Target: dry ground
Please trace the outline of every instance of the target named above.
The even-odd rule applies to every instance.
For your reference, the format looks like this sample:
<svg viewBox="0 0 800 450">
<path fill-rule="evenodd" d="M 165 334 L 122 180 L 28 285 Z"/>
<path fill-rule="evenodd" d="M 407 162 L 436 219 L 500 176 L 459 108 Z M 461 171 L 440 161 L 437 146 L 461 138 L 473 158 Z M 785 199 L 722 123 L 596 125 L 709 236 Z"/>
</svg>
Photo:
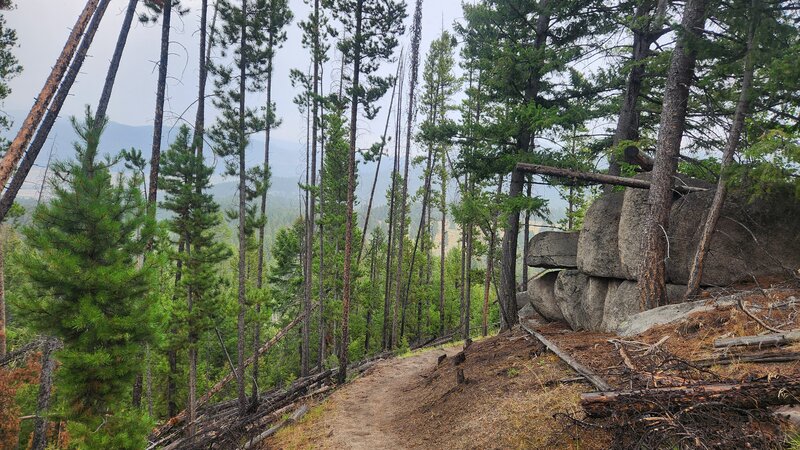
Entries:
<svg viewBox="0 0 800 450">
<path fill-rule="evenodd" d="M 312 410 L 301 422 L 280 432 L 264 448 L 299 449 L 313 448 L 330 449 L 501 449 L 526 448 L 579 449 L 608 448 L 613 445 L 611 436 L 599 428 L 578 427 L 564 415 L 584 418 L 578 402 L 580 393 L 592 391 L 593 387 L 575 379 L 575 374 L 553 354 L 544 351 L 540 344 L 521 330 L 475 341 L 465 352 L 466 361 L 454 366 L 454 357 L 463 346 L 429 350 L 409 356 L 382 361 L 360 378 L 339 390 Z M 765 333 L 765 329 L 737 306 L 695 315 L 683 322 L 654 328 L 645 334 L 614 343 L 612 334 L 567 331 L 564 324 L 547 324 L 538 330 L 619 389 L 726 380 L 735 381 L 769 377 L 800 377 L 800 362 L 768 364 L 735 364 L 693 368 L 692 362 L 715 356 L 713 341 L 717 338 Z M 749 310 L 769 326 L 787 330 L 799 328 L 800 290 L 795 289 L 755 291 L 745 299 Z M 468 382 L 459 385 L 455 379 L 457 368 L 463 369 Z M 777 351 L 800 351 L 800 343 Z M 437 358 L 443 353 L 448 357 L 437 367 Z M 647 347 L 657 343 L 656 351 L 646 351 Z"/>
</svg>

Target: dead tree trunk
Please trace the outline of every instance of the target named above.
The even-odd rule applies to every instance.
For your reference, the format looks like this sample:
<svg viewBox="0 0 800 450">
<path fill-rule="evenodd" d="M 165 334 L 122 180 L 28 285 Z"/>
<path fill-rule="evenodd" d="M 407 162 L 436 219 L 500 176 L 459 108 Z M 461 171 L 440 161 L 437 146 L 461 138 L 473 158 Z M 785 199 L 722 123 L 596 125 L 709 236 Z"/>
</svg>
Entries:
<svg viewBox="0 0 800 450">
<path fill-rule="evenodd" d="M 644 256 L 639 272 L 638 286 L 641 294 L 641 306 L 646 309 L 666 304 L 666 269 L 665 262 L 668 257 L 666 249 L 667 243 L 666 237 L 672 200 L 673 180 L 677 167 L 678 158 L 684 127 L 690 88 L 694 71 L 697 49 L 696 41 L 700 39 L 700 33 L 705 21 L 706 0 L 686 0 L 681 27 L 684 33 L 679 34 L 668 72 L 660 123 L 654 168 L 652 174 L 652 183 L 648 199 L 650 210 L 647 218 L 642 252 Z"/>
<path fill-rule="evenodd" d="M 129 0 L 128 6 L 123 21 L 112 58 L 110 62 L 103 89 L 95 114 L 95 121 L 98 122 L 105 117 L 123 52 L 125 47 L 137 5 L 139 0 Z"/>
<path fill-rule="evenodd" d="M 634 178 L 620 177 L 597 173 L 587 172 L 582 172 L 572 169 L 547 166 L 525 163 L 517 163 L 516 170 L 522 172 L 563 178 L 575 181 L 577 180 L 600 184 L 606 184 L 622 186 L 640 189 L 650 189 L 652 185 L 651 182 Z M 707 191 L 707 188 L 681 185 L 677 185 L 671 188 L 675 192 L 682 194 Z"/>
<path fill-rule="evenodd" d="M 32 141 L 12 178 L 8 188 L 0 200 L 0 222 L 5 218 L 41 150 L 44 145 L 66 99 L 79 73 L 110 0 L 101 0 L 92 16 L 78 47 L 60 84 L 50 105 L 46 112 Z M 12 151 L 10 147 L 6 157 Z M 0 163 L 0 171 L 3 167 Z"/>
<path fill-rule="evenodd" d="M 712 204 L 708 212 L 692 264 L 686 293 L 686 297 L 692 296 L 698 291 L 702 277 L 704 264 L 727 194 L 727 182 L 728 178 L 727 169 L 731 164 L 739 144 L 745 121 L 748 114 L 754 71 L 753 51 L 756 22 L 755 18 L 751 18 L 751 22 L 747 40 L 747 52 L 745 58 L 741 86 L 741 90 L 727 142 L 723 155 L 720 168 L 720 174 Z M 756 14 L 756 10 L 751 13 Z"/>
<path fill-rule="evenodd" d="M 6 225 L 1 223 L 0 224 L 0 357 L 6 356 L 7 351 L 6 318 L 5 285 L 5 253 Z"/>
<path fill-rule="evenodd" d="M 238 405 L 240 414 L 244 415 L 247 408 L 247 399 L 245 391 L 245 325 L 246 303 L 246 232 L 245 228 L 246 214 L 246 171 L 245 156 L 246 144 L 245 111 L 247 54 L 246 50 L 247 42 L 247 25 L 242 23 L 241 30 L 240 46 L 242 50 L 239 60 L 239 134 L 238 165 L 239 175 L 238 210 L 239 214 L 238 235 L 238 301 L 237 330 L 237 383 Z M 247 17 L 248 12 L 247 5 L 247 0 L 242 0 L 241 7 L 243 17 Z"/>
<path fill-rule="evenodd" d="M 652 411 L 675 411 L 702 403 L 712 402 L 729 408 L 752 409 L 772 406 L 796 404 L 800 393 L 800 380 L 792 379 L 770 380 L 736 384 L 715 384 L 669 387 L 630 391 L 593 392 L 581 394 L 581 405 L 588 415 L 594 417 L 606 417 L 618 415 L 636 415 Z"/>
<path fill-rule="evenodd" d="M 489 299 L 490 287 L 494 270 L 494 262 L 496 242 L 497 232 L 497 216 L 495 215 L 492 222 L 492 226 L 490 230 L 489 243 L 489 247 L 487 255 L 486 271 L 484 283 L 484 298 L 482 324 L 482 334 L 484 337 L 488 335 L 488 325 Z M 498 199 L 502 192 L 503 176 L 498 176 L 499 180 L 496 195 Z"/>
<path fill-rule="evenodd" d="M 160 48 L 159 71 L 157 83 L 156 102 L 154 117 L 154 128 L 151 152 L 148 198 L 148 205 L 151 210 L 150 214 L 154 217 L 156 208 L 161 147 L 165 94 L 166 83 L 169 54 L 170 25 L 171 19 L 172 2 L 168 1 L 164 3 L 162 15 L 161 46 Z"/>
<path fill-rule="evenodd" d="M 83 10 L 75 23 L 62 51 L 48 77 L 33 106 L 0 162 L 0 186 L 5 186 L 39 125 L 67 70 L 80 42 L 85 29 L 98 7 L 99 0 L 88 0 Z"/>
</svg>

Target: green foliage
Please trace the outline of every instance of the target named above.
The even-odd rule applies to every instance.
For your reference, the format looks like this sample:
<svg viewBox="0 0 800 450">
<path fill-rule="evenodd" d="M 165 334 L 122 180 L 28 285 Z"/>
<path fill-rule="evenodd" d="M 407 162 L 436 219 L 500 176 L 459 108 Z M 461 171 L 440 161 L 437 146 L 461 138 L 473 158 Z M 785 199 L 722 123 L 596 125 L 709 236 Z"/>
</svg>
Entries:
<svg viewBox="0 0 800 450">
<path fill-rule="evenodd" d="M 156 423 L 137 409 L 123 407 L 101 418 L 96 418 L 92 421 L 77 421 L 69 422 L 67 429 L 70 437 L 69 448 L 74 449 L 88 450 L 101 449 L 138 450 L 146 447 L 148 443 L 147 436 Z"/>
<path fill-rule="evenodd" d="M 51 203 L 36 208 L 31 225 L 23 229 L 30 251 L 21 262 L 35 288 L 24 305 L 17 305 L 29 318 L 33 327 L 42 333 L 59 337 L 64 343 L 64 349 L 59 352 L 58 391 L 67 406 L 67 415 L 86 427 L 97 426 L 110 411 L 116 411 L 128 395 L 134 376 L 141 368 L 139 357 L 143 344 L 153 341 L 155 317 L 149 296 L 153 278 L 152 265 L 137 263 L 154 231 L 138 186 L 140 180 L 136 177 L 114 179 L 110 169 L 115 160 L 98 161 L 98 150 L 105 121 L 96 124 L 88 107 L 84 122 L 72 121 L 81 142 L 75 145 L 78 160 L 57 164 L 54 169 L 60 182 L 53 185 L 54 197 Z M 110 428 L 98 430 L 96 439 L 113 439 Z"/>
<path fill-rule="evenodd" d="M 10 82 L 22 72 L 22 67 L 19 62 L 13 51 L 17 44 L 17 32 L 13 29 L 9 28 L 4 14 L 0 14 L 0 108 L 5 99 L 11 94 Z M 12 124 L 8 115 L 4 114 L 0 114 L 0 131 L 4 132 L 10 128 Z M 7 143 L 4 137 L 0 141 L 0 148 L 4 154 Z"/>
</svg>

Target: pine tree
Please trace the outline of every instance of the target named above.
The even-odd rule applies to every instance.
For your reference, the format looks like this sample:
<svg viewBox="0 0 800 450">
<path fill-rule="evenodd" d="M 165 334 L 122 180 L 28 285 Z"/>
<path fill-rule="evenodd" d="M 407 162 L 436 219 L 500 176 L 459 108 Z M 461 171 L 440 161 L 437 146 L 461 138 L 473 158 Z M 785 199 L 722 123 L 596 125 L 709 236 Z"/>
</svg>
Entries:
<svg viewBox="0 0 800 450">
<path fill-rule="evenodd" d="M 197 351 L 199 336 L 212 326 L 211 319 L 215 314 L 216 306 L 214 300 L 222 283 L 216 265 L 230 256 L 228 248 L 217 240 L 214 230 L 221 222 L 218 205 L 208 191 L 213 168 L 206 166 L 201 155 L 197 155 L 192 146 L 188 127 L 184 125 L 180 130 L 174 144 L 163 154 L 161 176 L 161 183 L 165 196 L 161 206 L 174 214 L 168 221 L 170 231 L 184 246 L 184 252 L 175 252 L 174 257 L 182 262 L 181 288 L 185 289 L 187 302 L 187 337 L 189 360 L 188 398 L 187 406 L 190 437 L 194 435 L 195 408 L 197 384 Z"/>
<path fill-rule="evenodd" d="M 348 167 L 348 195 L 346 216 L 343 285 L 342 328 L 342 344 L 339 357 L 340 368 L 338 376 L 340 382 L 345 381 L 348 358 L 349 336 L 349 315 L 352 277 L 351 268 L 354 216 L 353 209 L 354 199 L 359 105 L 364 106 L 364 112 L 368 118 L 373 118 L 377 111 L 374 102 L 384 95 L 390 84 L 389 80 L 373 74 L 379 69 L 381 61 L 390 58 L 397 44 L 397 38 L 403 31 L 403 20 L 406 15 L 404 3 L 393 0 L 326 0 L 325 5 L 343 23 L 348 36 L 341 40 L 339 46 L 346 60 L 353 64 L 352 77 L 352 84 L 348 90 L 350 98 L 350 151 Z"/>
<path fill-rule="evenodd" d="M 154 310 L 147 297 L 151 289 L 152 266 L 138 267 L 137 257 L 143 254 L 154 229 L 138 186 L 141 180 L 137 177 L 115 179 L 111 171 L 114 160 L 99 161 L 99 142 L 106 121 L 95 123 L 89 108 L 82 124 L 73 118 L 73 126 L 81 141 L 75 145 L 78 160 L 56 165 L 55 171 L 64 182 L 53 184 L 54 200 L 36 209 L 31 225 L 23 230 L 32 251 L 22 263 L 37 290 L 25 308 L 37 330 L 61 338 L 65 347 L 59 354 L 59 394 L 66 404 L 69 417 L 74 421 L 71 430 L 74 439 L 89 448 L 139 448 L 145 445 L 147 425 L 138 414 L 128 415 L 122 403 L 141 364 L 138 356 L 143 345 L 153 339 Z"/>
<path fill-rule="evenodd" d="M 233 65 L 218 64 L 212 68 L 217 78 L 215 82 L 215 106 L 222 112 L 209 133 L 215 145 L 214 149 L 217 154 L 226 158 L 227 175 L 238 177 L 238 210 L 235 215 L 238 219 L 238 293 L 239 309 L 237 321 L 237 379 L 240 412 L 244 413 L 247 406 L 244 371 L 245 349 L 245 316 L 247 308 L 246 285 L 246 259 L 248 228 L 248 210 L 251 218 L 255 211 L 247 202 L 260 196 L 262 190 L 267 188 L 270 175 L 259 168 L 247 169 L 245 163 L 246 151 L 250 134 L 265 129 L 263 117 L 254 108 L 247 106 L 247 94 L 264 88 L 269 60 L 266 48 L 265 28 L 270 11 L 260 3 L 250 4 L 244 0 L 238 5 L 226 0 L 220 2 L 219 9 L 222 21 L 219 44 L 223 50 L 222 57 L 226 57 L 229 51 L 233 53 Z"/>
</svg>

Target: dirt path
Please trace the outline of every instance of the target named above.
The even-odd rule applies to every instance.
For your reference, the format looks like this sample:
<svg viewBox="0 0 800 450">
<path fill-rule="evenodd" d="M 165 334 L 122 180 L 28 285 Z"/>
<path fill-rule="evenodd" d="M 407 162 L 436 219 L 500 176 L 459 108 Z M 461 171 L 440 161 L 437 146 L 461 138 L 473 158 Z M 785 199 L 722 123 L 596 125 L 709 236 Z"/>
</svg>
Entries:
<svg viewBox="0 0 800 450">
<path fill-rule="evenodd" d="M 449 348 L 432 350 L 405 358 L 395 358 L 378 363 L 364 375 L 333 394 L 327 401 L 326 411 L 316 424 L 310 444 L 315 448 L 327 448 L 360 450 L 409 448 L 398 435 L 397 428 L 402 422 L 402 412 L 414 405 L 407 405 L 404 401 L 408 389 L 418 381 L 423 373 L 428 372 L 436 365 L 438 356 L 446 352 L 450 357 L 458 352 L 461 348 Z"/>
</svg>

